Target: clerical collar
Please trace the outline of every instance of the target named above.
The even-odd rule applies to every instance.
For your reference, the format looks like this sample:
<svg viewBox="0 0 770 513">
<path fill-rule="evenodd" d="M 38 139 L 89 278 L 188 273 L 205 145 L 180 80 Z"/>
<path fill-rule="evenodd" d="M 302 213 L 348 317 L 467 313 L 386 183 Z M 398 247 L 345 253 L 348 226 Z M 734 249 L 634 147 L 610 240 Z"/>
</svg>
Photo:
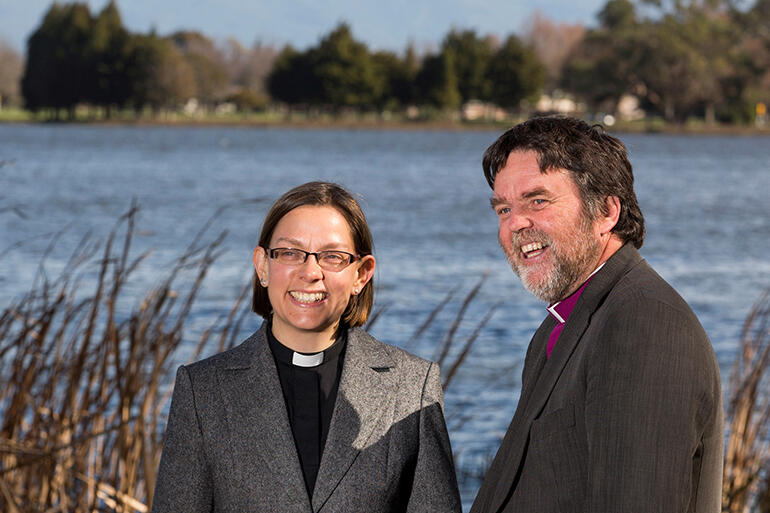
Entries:
<svg viewBox="0 0 770 513">
<path fill-rule="evenodd" d="M 566 323 L 580 296 L 594 275 L 603 267 L 604 263 L 597 267 L 580 287 L 572 294 L 566 298 L 547 307 L 548 312 L 561 324 Z"/>
<path fill-rule="evenodd" d="M 344 347 L 346 338 L 345 332 L 329 347 L 323 351 L 316 353 L 304 353 L 294 351 L 280 342 L 273 334 L 270 326 L 267 327 L 268 341 L 271 349 L 276 359 L 280 362 L 298 367 L 311 368 L 315 367 L 338 358 Z"/>
</svg>

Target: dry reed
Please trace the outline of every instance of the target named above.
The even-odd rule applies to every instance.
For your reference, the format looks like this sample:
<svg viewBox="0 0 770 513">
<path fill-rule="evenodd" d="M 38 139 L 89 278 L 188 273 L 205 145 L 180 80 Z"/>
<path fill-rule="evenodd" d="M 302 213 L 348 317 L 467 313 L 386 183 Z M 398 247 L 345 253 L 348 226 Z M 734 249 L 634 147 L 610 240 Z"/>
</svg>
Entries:
<svg viewBox="0 0 770 513">
<path fill-rule="evenodd" d="M 30 293 L 5 308 L 0 315 L 0 512 L 33 512 L 148 511 L 147 503 L 151 503 L 162 438 L 172 356 L 183 340 L 184 324 L 209 267 L 217 256 L 224 234 L 212 242 L 198 246 L 199 237 L 173 265 L 167 277 L 158 283 L 129 314 L 118 313 L 118 300 L 125 295 L 124 285 L 146 255 L 132 259 L 130 251 L 137 210 L 135 204 L 119 221 L 103 246 L 85 239 L 57 280 L 50 280 L 41 266 Z M 220 337 L 220 348 L 239 323 L 232 312 Z M 92 293 L 83 298 L 83 282 L 96 267 Z M 213 331 L 206 329 L 196 348 L 199 353 Z M 183 294 L 175 290 L 176 282 L 182 275 L 187 285 Z"/>
<path fill-rule="evenodd" d="M 770 512 L 770 471 L 768 467 L 770 460 L 770 371 L 770 289 L 767 289 L 752 309 L 743 326 L 739 351 L 729 381 L 730 398 L 726 408 L 727 419 L 726 423 L 727 433 L 723 482 L 722 509 L 724 513 Z"/>
</svg>

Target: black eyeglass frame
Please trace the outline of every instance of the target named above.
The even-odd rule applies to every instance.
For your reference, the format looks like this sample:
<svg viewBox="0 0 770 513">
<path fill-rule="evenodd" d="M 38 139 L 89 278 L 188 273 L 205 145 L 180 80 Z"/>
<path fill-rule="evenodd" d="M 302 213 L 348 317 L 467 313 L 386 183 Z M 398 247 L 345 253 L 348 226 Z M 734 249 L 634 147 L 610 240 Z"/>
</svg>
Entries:
<svg viewBox="0 0 770 513">
<path fill-rule="evenodd" d="M 313 254 L 319 266 L 327 271 L 338 272 L 343 270 L 361 257 L 342 250 L 327 250 L 316 252 L 311 252 L 296 248 L 284 247 L 279 247 L 277 248 L 266 248 L 268 255 L 271 259 L 279 259 L 276 252 L 280 250 L 288 250 L 297 252 L 304 255 L 302 261 L 295 264 L 282 263 L 285 265 L 302 265 L 306 263 L 309 256 Z M 321 255 L 328 254 L 330 253 L 339 254 L 343 254 L 349 257 L 348 262 L 339 268 L 326 268 L 322 262 Z"/>
</svg>

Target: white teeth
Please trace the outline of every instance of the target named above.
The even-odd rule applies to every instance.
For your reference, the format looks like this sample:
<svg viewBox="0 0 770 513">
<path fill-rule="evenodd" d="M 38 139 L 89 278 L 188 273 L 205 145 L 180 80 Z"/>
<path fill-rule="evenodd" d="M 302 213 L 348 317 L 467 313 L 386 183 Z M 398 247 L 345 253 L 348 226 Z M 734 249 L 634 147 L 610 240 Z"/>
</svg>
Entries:
<svg viewBox="0 0 770 513">
<path fill-rule="evenodd" d="M 320 301 L 324 299 L 328 295 L 324 292 L 310 293 L 299 292 L 295 291 L 291 291 L 290 294 L 293 298 L 300 302 L 305 303 L 311 303 Z"/>
<path fill-rule="evenodd" d="M 541 242 L 534 242 L 525 245 L 521 247 L 521 250 L 524 254 L 539 250 L 545 247 L 545 244 Z"/>
</svg>

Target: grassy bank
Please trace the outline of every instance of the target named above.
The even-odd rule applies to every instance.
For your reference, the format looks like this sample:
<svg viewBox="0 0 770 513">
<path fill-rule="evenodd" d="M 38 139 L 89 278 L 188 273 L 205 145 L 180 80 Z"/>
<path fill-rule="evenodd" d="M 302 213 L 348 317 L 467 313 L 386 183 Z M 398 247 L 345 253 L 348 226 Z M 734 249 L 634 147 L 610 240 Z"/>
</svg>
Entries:
<svg viewBox="0 0 770 513">
<path fill-rule="evenodd" d="M 319 129 L 464 130 L 485 130 L 498 131 L 503 130 L 525 119 L 521 117 L 512 117 L 499 120 L 462 120 L 458 112 L 427 111 L 418 116 L 410 117 L 403 112 L 345 112 L 341 113 L 274 110 L 241 113 L 237 112 L 226 113 L 204 112 L 189 114 L 179 111 L 170 111 L 155 113 L 148 111 L 137 114 L 132 111 L 118 111 L 108 118 L 101 111 L 84 107 L 76 110 L 74 119 L 61 122 L 102 125 L 173 126 L 204 126 L 285 127 Z M 770 125 L 761 126 L 745 125 L 710 124 L 698 119 L 692 119 L 682 124 L 673 124 L 656 117 L 632 121 L 619 121 L 607 129 L 613 133 L 662 133 L 748 135 L 770 135 Z M 0 123 L 52 123 L 52 117 L 49 112 L 36 114 L 20 108 L 0 108 Z"/>
</svg>

